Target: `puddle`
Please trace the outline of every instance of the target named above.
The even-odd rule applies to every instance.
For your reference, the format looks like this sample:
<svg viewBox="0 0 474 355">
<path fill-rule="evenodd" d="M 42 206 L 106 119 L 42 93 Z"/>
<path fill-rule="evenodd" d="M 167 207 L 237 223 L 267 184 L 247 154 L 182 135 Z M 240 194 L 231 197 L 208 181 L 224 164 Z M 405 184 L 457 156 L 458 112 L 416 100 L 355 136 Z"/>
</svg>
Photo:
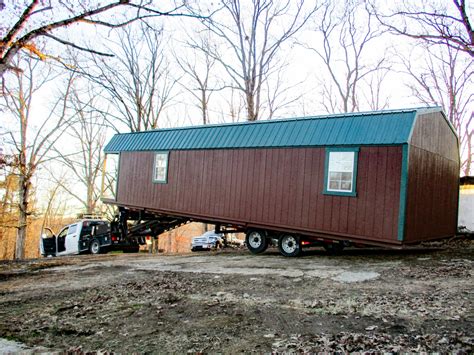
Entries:
<svg viewBox="0 0 474 355">
<path fill-rule="evenodd" d="M 38 354 L 49 354 L 51 355 L 60 354 L 60 352 L 54 350 L 39 346 L 35 347 L 30 347 L 25 344 L 15 341 L 0 338 L 0 355 L 15 354 L 29 355 Z"/>
<path fill-rule="evenodd" d="M 0 338 L 0 354 L 19 354 L 17 353 L 25 354 L 29 354 L 33 353 L 32 349 L 31 349 L 24 344 L 18 342 Z"/>
<path fill-rule="evenodd" d="M 332 280 L 340 282 L 348 283 L 357 282 L 361 282 L 371 280 L 378 278 L 380 274 L 376 272 L 365 272 L 363 271 L 359 272 L 355 272 L 345 271 L 347 272 L 343 272 L 336 276 L 331 278 Z"/>
</svg>

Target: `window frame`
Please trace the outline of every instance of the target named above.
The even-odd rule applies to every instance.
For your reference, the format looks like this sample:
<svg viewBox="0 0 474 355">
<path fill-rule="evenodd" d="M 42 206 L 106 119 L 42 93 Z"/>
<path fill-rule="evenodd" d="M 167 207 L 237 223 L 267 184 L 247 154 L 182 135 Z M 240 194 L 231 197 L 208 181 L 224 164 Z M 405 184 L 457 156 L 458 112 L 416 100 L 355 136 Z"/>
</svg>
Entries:
<svg viewBox="0 0 474 355">
<path fill-rule="evenodd" d="M 78 224 L 77 223 L 75 224 L 70 225 L 68 231 L 67 235 L 75 234 L 76 233 L 78 228 Z"/>
<path fill-rule="evenodd" d="M 120 173 L 120 169 L 121 153 L 119 152 L 107 152 L 105 154 L 102 169 L 101 195 L 101 199 L 117 201 L 118 186 L 119 182 Z M 114 155 L 118 156 L 117 157 L 117 168 L 115 174 L 113 190 L 111 191 L 113 196 L 106 196 L 105 193 L 107 188 L 106 185 L 107 163 L 111 163 L 109 157 Z M 111 188 L 113 186 L 108 186 Z"/>
<path fill-rule="evenodd" d="M 153 155 L 153 164 L 152 179 L 153 183 L 166 184 L 167 184 L 168 180 L 169 160 L 169 151 L 155 151 Z M 156 171 L 157 155 L 165 155 L 166 157 L 166 164 L 165 175 L 163 180 L 158 179 L 157 180 L 155 175 Z"/>
<path fill-rule="evenodd" d="M 325 160 L 324 183 L 323 194 L 328 195 L 344 196 L 357 197 L 357 188 L 356 184 L 357 180 L 358 164 L 358 157 L 360 149 L 359 147 L 335 147 L 331 148 L 326 148 Z M 334 191 L 328 189 L 329 183 L 329 161 L 331 152 L 353 152 L 354 154 L 353 168 L 352 177 L 352 187 L 351 191 Z"/>
<path fill-rule="evenodd" d="M 57 238 L 65 238 L 68 234 L 69 226 L 64 227 L 59 233 L 58 232 Z"/>
</svg>

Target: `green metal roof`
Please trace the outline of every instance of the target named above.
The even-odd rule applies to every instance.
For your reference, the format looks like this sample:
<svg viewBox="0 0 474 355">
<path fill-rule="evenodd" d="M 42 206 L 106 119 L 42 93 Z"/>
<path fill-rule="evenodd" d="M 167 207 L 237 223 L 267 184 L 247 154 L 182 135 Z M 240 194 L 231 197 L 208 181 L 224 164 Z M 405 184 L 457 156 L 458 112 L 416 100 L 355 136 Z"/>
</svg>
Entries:
<svg viewBox="0 0 474 355">
<path fill-rule="evenodd" d="M 422 109 L 414 109 L 353 113 L 288 119 L 284 119 L 228 124 L 198 126 L 119 134 L 115 135 L 103 150 L 108 153 L 115 153 L 125 151 L 191 150 L 200 149 L 217 149 L 275 147 L 330 146 L 359 145 L 390 145 L 407 143 L 417 115 L 421 111 L 426 112 L 427 108 Z M 441 108 L 430 108 L 430 110 L 441 111 Z"/>
</svg>

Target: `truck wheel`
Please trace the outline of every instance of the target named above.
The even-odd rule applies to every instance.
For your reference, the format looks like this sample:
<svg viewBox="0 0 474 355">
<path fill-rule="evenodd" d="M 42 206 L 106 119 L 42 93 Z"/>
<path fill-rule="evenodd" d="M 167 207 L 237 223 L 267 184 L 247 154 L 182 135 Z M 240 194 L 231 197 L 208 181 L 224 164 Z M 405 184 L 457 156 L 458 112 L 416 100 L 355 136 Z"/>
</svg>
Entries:
<svg viewBox="0 0 474 355">
<path fill-rule="evenodd" d="M 91 254 L 99 254 L 101 250 L 100 243 L 99 244 L 98 240 L 94 239 L 90 244 L 89 249 Z"/>
<path fill-rule="evenodd" d="M 280 252 L 283 256 L 290 257 L 298 256 L 301 252 L 301 245 L 300 238 L 297 236 L 289 234 L 284 234 L 282 235 L 281 235 L 278 241 L 278 247 Z"/>
<path fill-rule="evenodd" d="M 268 246 L 268 242 L 266 238 L 265 232 L 260 230 L 248 230 L 246 234 L 246 243 L 247 247 L 251 253 L 256 254 L 262 253 L 266 250 Z"/>
</svg>

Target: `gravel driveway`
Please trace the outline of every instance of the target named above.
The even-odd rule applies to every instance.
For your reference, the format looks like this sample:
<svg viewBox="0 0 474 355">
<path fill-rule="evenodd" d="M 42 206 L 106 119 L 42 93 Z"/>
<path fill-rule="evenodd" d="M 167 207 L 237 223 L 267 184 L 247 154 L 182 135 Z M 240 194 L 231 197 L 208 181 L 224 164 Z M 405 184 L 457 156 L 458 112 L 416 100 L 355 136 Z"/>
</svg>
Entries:
<svg viewBox="0 0 474 355">
<path fill-rule="evenodd" d="M 354 249 L 337 256 L 330 256 L 319 250 L 310 251 L 300 258 L 283 258 L 272 248 L 258 257 L 242 250 L 194 253 L 180 256 L 113 254 L 36 260 L 20 263 L 7 262 L 0 265 L 0 338 L 19 342 L 31 350 L 45 349 L 78 353 L 93 351 L 120 352 L 243 352 L 388 351 L 448 351 L 460 353 L 473 353 L 474 286 L 473 277 L 474 250 L 472 241 L 466 240 L 446 247 L 395 251 L 380 249 Z M 9 349 L 11 342 L 0 342 L 0 349 Z"/>
</svg>

